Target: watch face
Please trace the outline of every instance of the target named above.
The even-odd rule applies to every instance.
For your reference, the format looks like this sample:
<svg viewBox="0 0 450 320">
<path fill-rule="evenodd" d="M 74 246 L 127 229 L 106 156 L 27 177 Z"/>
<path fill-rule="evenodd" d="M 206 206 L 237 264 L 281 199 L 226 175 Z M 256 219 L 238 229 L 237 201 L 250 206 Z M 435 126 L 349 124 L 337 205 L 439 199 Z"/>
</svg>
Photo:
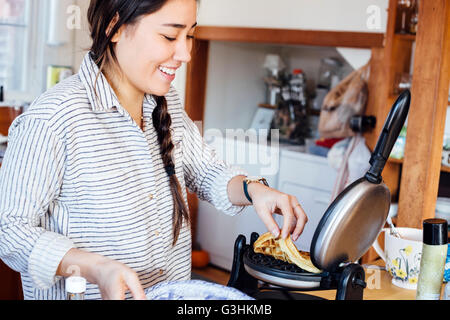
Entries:
<svg viewBox="0 0 450 320">
<path fill-rule="evenodd" d="M 246 184 L 248 184 L 252 182 L 256 182 L 261 183 L 267 186 L 269 186 L 265 178 L 258 176 L 250 176 L 244 179 L 244 180 Z"/>
</svg>

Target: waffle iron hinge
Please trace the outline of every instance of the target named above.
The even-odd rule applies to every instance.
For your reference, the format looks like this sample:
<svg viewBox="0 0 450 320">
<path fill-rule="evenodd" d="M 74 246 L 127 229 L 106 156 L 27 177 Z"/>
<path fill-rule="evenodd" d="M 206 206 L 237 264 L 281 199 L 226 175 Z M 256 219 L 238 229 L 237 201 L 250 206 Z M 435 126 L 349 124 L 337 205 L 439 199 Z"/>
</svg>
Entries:
<svg viewBox="0 0 450 320">
<path fill-rule="evenodd" d="M 227 286 L 235 288 L 251 296 L 258 292 L 258 280 L 247 273 L 244 266 L 243 259 L 244 248 L 246 245 L 246 239 L 244 235 L 239 235 L 235 242 L 233 260 L 232 268 L 229 281 Z"/>
<path fill-rule="evenodd" d="M 323 289 L 337 289 L 336 296 L 336 300 L 362 300 L 364 288 L 366 288 L 365 275 L 364 269 L 360 264 L 350 263 L 343 267 L 338 268 L 335 272 L 330 272 L 328 276 L 321 279 L 320 287 Z"/>
</svg>

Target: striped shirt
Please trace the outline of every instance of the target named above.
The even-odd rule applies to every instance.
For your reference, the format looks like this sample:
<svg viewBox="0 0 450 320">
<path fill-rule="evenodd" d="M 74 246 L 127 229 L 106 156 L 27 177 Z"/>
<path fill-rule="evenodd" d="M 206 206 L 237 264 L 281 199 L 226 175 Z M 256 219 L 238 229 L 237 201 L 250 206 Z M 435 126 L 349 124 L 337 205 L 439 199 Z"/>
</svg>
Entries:
<svg viewBox="0 0 450 320">
<path fill-rule="evenodd" d="M 118 100 L 103 74 L 95 81 L 99 70 L 88 52 L 83 61 L 79 73 L 63 81 L 37 98 L 26 112 L 17 118 L 10 127 L 8 147 L 0 171 L 0 258 L 13 269 L 21 273 L 22 282 L 25 299 L 65 299 L 64 278 L 55 275 L 58 265 L 69 249 L 76 248 L 97 253 L 124 263 L 136 271 L 144 289 L 163 281 L 190 280 L 191 268 L 191 228 L 184 223 L 176 245 L 172 247 L 172 200 L 168 177 L 164 169 L 156 133 L 151 118 L 156 103 L 151 94 L 145 94 L 143 102 L 144 130 L 139 127 Z M 207 201 L 226 214 L 233 215 L 240 213 L 244 207 L 233 205 L 228 198 L 227 185 L 232 177 L 247 174 L 238 168 L 231 167 L 218 158 L 214 150 L 205 144 L 197 128 L 184 111 L 175 90 L 171 88 L 166 97 L 172 121 L 172 136 L 176 174 L 181 186 L 185 186 L 202 200 Z M 87 283 L 86 299 L 101 299 L 98 285 Z M 186 187 L 182 189 L 184 198 L 187 204 Z"/>
</svg>

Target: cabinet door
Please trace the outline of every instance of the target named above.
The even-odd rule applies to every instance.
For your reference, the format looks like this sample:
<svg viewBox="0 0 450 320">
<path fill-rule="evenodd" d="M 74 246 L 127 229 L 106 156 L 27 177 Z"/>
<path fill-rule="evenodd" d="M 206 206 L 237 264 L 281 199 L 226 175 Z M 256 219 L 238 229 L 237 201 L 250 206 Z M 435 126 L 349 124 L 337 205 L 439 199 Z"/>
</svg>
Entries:
<svg viewBox="0 0 450 320">
<path fill-rule="evenodd" d="M 280 164 L 279 183 L 280 187 L 284 182 L 289 182 L 311 188 L 329 192 L 331 195 L 336 180 L 337 174 L 336 170 L 329 166 L 326 158 L 307 154 L 288 152 L 281 152 Z"/>
<path fill-rule="evenodd" d="M 280 191 L 296 196 L 303 209 L 308 217 L 308 221 L 304 229 L 302 234 L 296 242 L 294 242 L 298 249 L 300 250 L 309 252 L 312 239 L 317 226 L 330 203 L 331 194 L 329 192 L 316 189 L 288 181 L 286 181 L 280 184 Z M 280 227 L 282 227 L 282 217 L 278 215 L 276 219 Z"/>
<path fill-rule="evenodd" d="M 267 229 L 252 207 L 247 207 L 239 215 L 233 216 L 229 216 L 217 210 L 209 203 L 202 201 L 199 203 L 198 228 L 197 240 L 201 247 L 209 253 L 210 257 L 210 262 L 215 265 L 230 271 L 232 266 L 235 239 L 241 234 L 244 234 L 249 244 L 251 232 L 257 232 L 260 234 L 267 232 Z"/>
<path fill-rule="evenodd" d="M 235 239 L 241 234 L 247 238 L 247 244 L 250 240 L 250 236 L 252 232 L 257 232 L 260 234 L 267 232 L 267 228 L 258 216 L 252 206 L 245 208 L 243 212 L 235 216 L 230 216 L 219 211 L 212 205 L 204 201 L 199 201 L 198 210 L 197 235 L 197 241 L 204 250 L 208 251 L 211 263 L 227 270 L 231 271 Z M 264 175 L 271 187 L 277 188 L 278 176 L 278 167 L 279 159 L 278 150 L 273 150 L 268 147 L 242 141 L 238 141 L 223 139 L 217 137 L 210 144 L 215 148 L 220 158 L 224 159 L 228 163 L 242 168 L 248 172 L 250 176 Z"/>
</svg>

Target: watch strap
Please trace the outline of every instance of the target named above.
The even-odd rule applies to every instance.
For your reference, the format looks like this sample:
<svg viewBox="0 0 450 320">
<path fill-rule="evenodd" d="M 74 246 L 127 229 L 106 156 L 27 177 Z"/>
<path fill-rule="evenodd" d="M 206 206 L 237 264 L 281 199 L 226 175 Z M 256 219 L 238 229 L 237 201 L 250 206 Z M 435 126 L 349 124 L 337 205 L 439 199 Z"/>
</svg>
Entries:
<svg viewBox="0 0 450 320">
<path fill-rule="evenodd" d="M 251 203 L 253 203 L 252 199 L 250 196 L 248 192 L 248 185 L 253 182 L 261 183 L 267 186 L 269 186 L 265 178 L 261 178 L 253 180 L 251 180 L 249 181 L 246 177 L 243 181 L 243 187 L 244 193 L 246 197 L 249 201 Z"/>
<path fill-rule="evenodd" d="M 253 203 L 251 198 L 249 194 L 248 193 L 248 184 L 246 180 L 244 178 L 243 185 L 244 193 L 246 197 L 249 201 L 251 203 Z"/>
</svg>

